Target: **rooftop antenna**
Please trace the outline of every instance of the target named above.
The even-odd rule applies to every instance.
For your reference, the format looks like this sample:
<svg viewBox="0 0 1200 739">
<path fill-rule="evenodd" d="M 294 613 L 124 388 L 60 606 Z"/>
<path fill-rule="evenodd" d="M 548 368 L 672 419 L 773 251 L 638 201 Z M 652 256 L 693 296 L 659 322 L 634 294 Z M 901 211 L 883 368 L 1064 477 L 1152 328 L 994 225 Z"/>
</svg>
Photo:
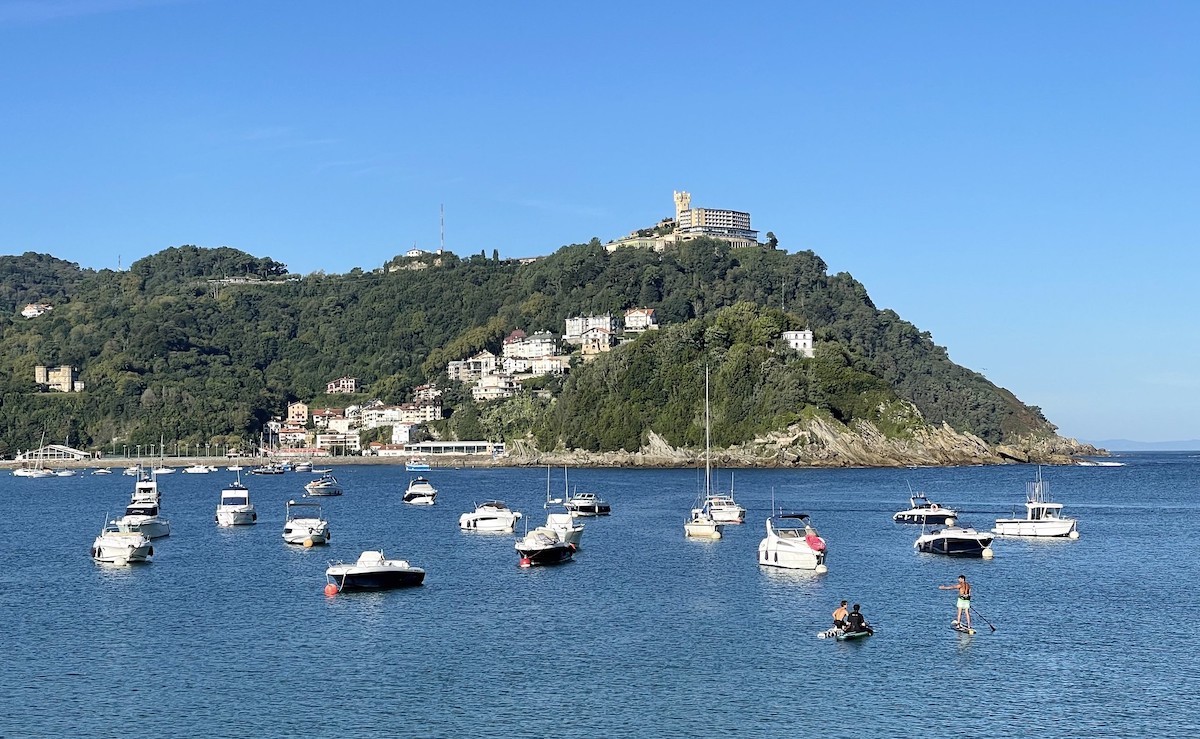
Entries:
<svg viewBox="0 0 1200 739">
<path fill-rule="evenodd" d="M 444 204 L 440 204 L 440 238 L 438 254 L 442 256 L 444 249 Z"/>
</svg>

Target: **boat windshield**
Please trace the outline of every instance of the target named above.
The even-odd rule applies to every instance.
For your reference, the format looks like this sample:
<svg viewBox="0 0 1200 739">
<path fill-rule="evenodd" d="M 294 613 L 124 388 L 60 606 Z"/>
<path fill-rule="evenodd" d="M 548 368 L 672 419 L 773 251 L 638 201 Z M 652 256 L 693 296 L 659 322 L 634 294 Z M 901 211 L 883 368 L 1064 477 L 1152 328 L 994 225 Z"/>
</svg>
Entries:
<svg viewBox="0 0 1200 739">
<path fill-rule="evenodd" d="M 137 505 L 129 505 L 125 511 L 125 515 L 130 516 L 146 516 L 151 517 L 159 515 L 157 506 Z"/>
<path fill-rule="evenodd" d="M 248 504 L 248 496 L 222 496 L 221 505 L 230 506 L 243 506 Z"/>
</svg>

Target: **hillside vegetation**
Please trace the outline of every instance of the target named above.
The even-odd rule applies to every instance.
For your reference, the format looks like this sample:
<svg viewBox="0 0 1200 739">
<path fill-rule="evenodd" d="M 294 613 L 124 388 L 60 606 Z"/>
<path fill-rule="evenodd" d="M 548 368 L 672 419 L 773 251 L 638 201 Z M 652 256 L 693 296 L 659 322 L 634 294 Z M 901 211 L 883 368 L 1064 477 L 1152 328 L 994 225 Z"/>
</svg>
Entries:
<svg viewBox="0 0 1200 739">
<path fill-rule="evenodd" d="M 450 255 L 395 259 L 377 271 L 287 276 L 284 264 L 231 249 L 171 248 L 134 263 L 127 272 L 93 271 L 41 254 L 0 257 L 0 388 L 0 455 L 36 445 L 41 438 L 107 449 L 114 439 L 148 446 L 161 438 L 195 445 L 252 439 L 290 400 L 323 401 L 324 383 L 345 374 L 365 382 L 369 395 L 391 403 L 406 400 L 413 386 L 444 374 L 445 363 L 485 348 L 498 352 L 503 335 L 514 329 L 561 332 L 567 316 L 653 306 L 665 327 L 544 385 L 554 399 L 531 395 L 476 407 L 459 387 L 447 394 L 454 416 L 440 424 L 442 433 L 510 438 L 531 435 L 541 448 L 632 449 L 652 430 L 676 444 L 700 444 L 704 364 L 711 365 L 714 405 L 714 445 L 735 444 L 815 411 L 843 420 L 869 418 L 887 433 L 904 434 L 920 421 L 895 410 L 906 400 L 931 424 L 944 423 L 994 444 L 1055 430 L 1039 412 L 974 372 L 954 364 L 927 333 L 872 303 L 864 287 L 847 274 L 830 275 L 815 253 L 729 248 L 722 242 L 698 240 L 662 254 L 629 248 L 609 254 L 596 242 L 565 247 L 531 264 Z M 77 366 L 87 390 L 78 394 L 38 392 L 32 381 L 35 364 Z M 812 327 L 818 350 L 811 360 L 776 346 L 782 329 Z M 23 304 L 50 301 L 55 310 L 30 321 L 18 315 Z M 216 283 L 220 278 L 254 278 L 248 281 Z"/>
</svg>

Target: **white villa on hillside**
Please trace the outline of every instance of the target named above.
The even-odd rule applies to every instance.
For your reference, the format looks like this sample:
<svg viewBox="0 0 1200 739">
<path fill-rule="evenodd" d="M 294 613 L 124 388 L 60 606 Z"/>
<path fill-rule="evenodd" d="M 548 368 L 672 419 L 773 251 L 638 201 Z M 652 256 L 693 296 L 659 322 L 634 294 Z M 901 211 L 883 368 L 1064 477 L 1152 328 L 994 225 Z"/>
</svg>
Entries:
<svg viewBox="0 0 1200 739">
<path fill-rule="evenodd" d="M 607 331 L 611 334 L 617 332 L 619 328 L 617 319 L 607 313 L 602 315 L 580 316 L 566 319 L 563 343 L 582 344 L 584 334 L 593 329 L 602 329 Z"/>
<path fill-rule="evenodd" d="M 502 351 L 503 357 L 524 358 L 528 359 L 555 354 L 558 348 L 557 341 L 554 335 L 548 332 L 539 332 L 528 336 L 518 329 L 513 332 L 505 339 Z"/>
<path fill-rule="evenodd" d="M 794 330 L 782 332 L 782 339 L 787 343 L 789 347 L 805 356 L 810 358 L 814 356 L 814 347 L 813 332 L 810 330 Z"/>
<path fill-rule="evenodd" d="M 513 397 L 521 390 L 521 383 L 511 375 L 505 374 L 493 374 L 483 377 L 472 389 L 472 397 L 478 402 Z"/>
<path fill-rule="evenodd" d="M 466 382 L 477 381 L 484 377 L 496 373 L 498 366 L 497 356 L 486 350 L 484 350 L 465 360 L 453 361 L 448 363 L 447 370 L 451 380 Z"/>
<path fill-rule="evenodd" d="M 21 313 L 22 316 L 27 319 L 31 319 L 42 315 L 47 312 L 52 310 L 53 308 L 50 304 L 42 303 L 30 303 L 25 306 Z"/>
<path fill-rule="evenodd" d="M 627 333 L 640 333 L 647 330 L 657 330 L 659 326 L 654 308 L 634 308 L 626 311 L 624 318 L 624 331 Z"/>
<path fill-rule="evenodd" d="M 358 392 L 358 379 L 353 377 L 344 376 L 328 383 L 327 382 L 326 394 L 354 394 Z"/>
</svg>

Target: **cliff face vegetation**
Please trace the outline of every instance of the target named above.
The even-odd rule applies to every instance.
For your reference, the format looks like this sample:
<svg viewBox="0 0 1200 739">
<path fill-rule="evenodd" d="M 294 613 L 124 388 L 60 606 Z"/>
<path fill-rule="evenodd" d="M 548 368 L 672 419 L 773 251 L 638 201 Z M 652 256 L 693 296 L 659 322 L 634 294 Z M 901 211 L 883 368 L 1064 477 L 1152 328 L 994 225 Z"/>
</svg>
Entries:
<svg viewBox="0 0 1200 739">
<path fill-rule="evenodd" d="M 608 254 L 595 239 L 530 263 L 451 255 L 397 258 L 376 271 L 288 276 L 284 264 L 231 249 L 172 248 L 133 263 L 128 271 L 93 271 L 41 254 L 0 258 L 0 445 L 2 455 L 51 439 L 104 450 L 116 442 L 148 445 L 162 438 L 192 445 L 250 440 L 291 400 L 322 403 L 325 383 L 341 375 L 357 376 L 371 397 L 394 403 L 407 400 L 414 386 L 433 379 L 446 385 L 450 418 L 435 425 L 434 433 L 508 440 L 529 449 L 633 454 L 656 443 L 676 450 L 703 446 L 703 367 L 710 367 L 714 448 L 752 449 L 815 433 L 814 421 L 849 430 L 869 428 L 892 444 L 910 443 L 931 429 L 946 429 L 988 447 L 1030 448 L 1031 440 L 1056 438 L 1043 414 L 970 370 L 951 363 L 944 348 L 892 311 L 875 309 L 863 286 L 846 274 L 831 275 L 814 253 L 730 248 L 722 242 L 698 240 L 661 254 L 629 248 Z M 543 380 L 521 397 L 479 405 L 444 375 L 445 363 L 487 348 L 496 353 L 510 330 L 562 332 L 566 317 L 622 311 L 634 307 L 654 308 L 663 327 L 585 364 L 577 363 L 565 380 Z M 84 393 L 42 393 L 32 382 L 35 364 L 77 366 Z M 780 345 L 780 333 L 793 328 L 812 328 L 818 349 L 811 360 Z M 54 310 L 29 321 L 19 314 L 25 302 L 51 302 Z M 792 441 L 771 454 L 784 461 L 800 447 Z"/>
</svg>

